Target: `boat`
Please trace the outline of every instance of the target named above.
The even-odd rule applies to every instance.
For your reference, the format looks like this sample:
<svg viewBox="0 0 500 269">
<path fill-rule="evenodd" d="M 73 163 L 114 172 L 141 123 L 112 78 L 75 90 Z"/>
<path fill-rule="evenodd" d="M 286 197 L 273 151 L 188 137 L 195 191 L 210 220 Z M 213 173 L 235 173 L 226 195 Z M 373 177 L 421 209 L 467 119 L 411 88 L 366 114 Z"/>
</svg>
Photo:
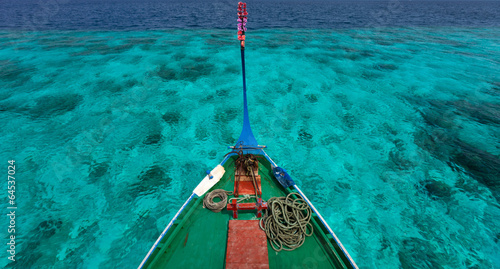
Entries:
<svg viewBox="0 0 500 269">
<path fill-rule="evenodd" d="M 238 2 L 238 35 L 241 51 L 243 86 L 243 126 L 241 134 L 235 146 L 231 146 L 221 162 L 205 176 L 172 219 L 148 252 L 138 268 L 228 268 L 291 268 L 358 268 L 356 264 L 333 231 L 315 207 L 286 171 L 275 163 L 265 151 L 266 147 L 258 144 L 251 129 L 247 104 L 247 97 L 244 54 L 247 16 L 246 3 Z"/>
</svg>

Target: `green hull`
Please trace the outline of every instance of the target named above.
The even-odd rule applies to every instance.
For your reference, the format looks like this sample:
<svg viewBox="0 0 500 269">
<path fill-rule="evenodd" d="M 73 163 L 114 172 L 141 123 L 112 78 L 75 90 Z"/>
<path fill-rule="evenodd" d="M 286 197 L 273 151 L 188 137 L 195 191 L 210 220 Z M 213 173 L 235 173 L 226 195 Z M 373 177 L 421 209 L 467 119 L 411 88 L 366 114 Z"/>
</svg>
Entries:
<svg viewBox="0 0 500 269">
<path fill-rule="evenodd" d="M 150 251 L 139 268 L 215 268 L 220 269 L 225 268 L 226 248 L 228 233 L 228 222 L 232 219 L 232 212 L 225 209 L 217 214 L 203 207 L 203 197 L 198 197 L 193 194 L 157 241 L 156 245 Z M 303 245 L 294 251 L 274 251 L 268 242 L 268 248 L 269 268 L 357 268 L 355 264 L 344 249 L 338 240 L 325 224 L 313 207 L 313 216 L 311 220 L 314 228 L 314 234 L 306 239 Z M 266 201 L 272 197 L 281 197 L 291 193 L 301 192 L 295 185 L 284 189 L 273 176 L 271 163 L 263 156 L 259 161 L 259 174 L 261 178 L 262 198 Z M 223 165 L 226 172 L 219 182 L 212 189 L 223 189 L 229 191 L 234 191 L 234 174 L 235 170 L 234 163 L 236 156 L 231 156 Z M 257 219 L 254 211 L 239 211 L 238 220 L 245 220 Z"/>
</svg>

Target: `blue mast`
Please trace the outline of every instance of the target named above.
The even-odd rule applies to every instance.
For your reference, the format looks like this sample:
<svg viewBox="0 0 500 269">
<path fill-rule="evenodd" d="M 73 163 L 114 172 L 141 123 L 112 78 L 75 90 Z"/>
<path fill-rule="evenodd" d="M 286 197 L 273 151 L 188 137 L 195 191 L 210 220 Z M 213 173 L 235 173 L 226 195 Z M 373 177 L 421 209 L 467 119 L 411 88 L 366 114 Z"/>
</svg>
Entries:
<svg viewBox="0 0 500 269">
<path fill-rule="evenodd" d="M 238 140 L 234 148 L 250 149 L 249 151 L 245 151 L 245 153 L 255 153 L 256 149 L 258 146 L 257 142 L 253 134 L 251 129 L 248 110 L 247 103 L 246 87 L 245 66 L 244 54 L 245 42 L 245 35 L 247 18 L 246 3 L 239 2 L 238 11 L 238 40 L 240 40 L 241 50 L 242 73 L 243 81 L 243 91 L 244 111 L 243 126 L 242 131 Z"/>
<path fill-rule="evenodd" d="M 242 131 L 238 140 L 236 144 L 236 147 L 243 146 L 257 147 L 257 142 L 255 138 L 251 129 L 248 110 L 247 103 L 246 85 L 245 72 L 244 54 L 244 50 L 242 47 L 241 52 L 242 65 L 243 77 L 243 97 L 244 111 L 243 126 Z"/>
</svg>

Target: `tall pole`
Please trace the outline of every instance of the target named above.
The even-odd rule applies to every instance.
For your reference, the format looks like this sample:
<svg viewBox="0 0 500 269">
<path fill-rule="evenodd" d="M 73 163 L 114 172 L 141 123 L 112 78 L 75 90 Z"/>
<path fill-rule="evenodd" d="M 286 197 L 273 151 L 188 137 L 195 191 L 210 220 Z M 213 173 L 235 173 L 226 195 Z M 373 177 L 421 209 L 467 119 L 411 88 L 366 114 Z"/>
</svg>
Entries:
<svg viewBox="0 0 500 269">
<path fill-rule="evenodd" d="M 248 14 L 246 8 L 246 3 L 238 2 L 238 40 L 240 41 L 241 57 L 242 67 L 243 89 L 244 108 L 244 112 L 243 127 L 242 132 L 238 141 L 236 147 L 240 147 L 245 146 L 253 147 L 257 146 L 257 142 L 253 135 L 250 125 L 247 103 L 246 86 L 245 61 L 244 57 L 245 41 L 245 37 L 247 18 Z"/>
</svg>

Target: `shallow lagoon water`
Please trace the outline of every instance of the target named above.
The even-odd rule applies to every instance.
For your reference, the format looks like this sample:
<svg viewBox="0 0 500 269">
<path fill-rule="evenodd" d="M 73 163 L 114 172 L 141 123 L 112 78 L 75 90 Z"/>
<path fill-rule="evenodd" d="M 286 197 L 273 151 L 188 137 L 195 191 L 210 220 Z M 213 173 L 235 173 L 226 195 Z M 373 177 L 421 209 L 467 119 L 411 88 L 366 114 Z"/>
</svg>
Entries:
<svg viewBox="0 0 500 269">
<path fill-rule="evenodd" d="M 316 206 L 361 268 L 500 268 L 500 138 L 500 36 L 498 28 L 407 27 L 338 30 L 264 29 L 248 33 L 246 57 L 251 122 L 259 144 L 267 145 L 269 155 L 289 172 Z M 204 171 L 217 165 L 239 136 L 242 120 L 241 71 L 238 46 L 233 31 L 204 29 L 130 32 L 88 31 L 0 32 L 0 110 L 3 159 L 16 159 L 18 216 L 17 268 L 135 268 L 172 217 L 204 175 Z M 0 266 L 9 268 L 8 259 L 1 259 Z M 1 218 L 2 226 L 7 227 L 7 218 Z"/>
</svg>

